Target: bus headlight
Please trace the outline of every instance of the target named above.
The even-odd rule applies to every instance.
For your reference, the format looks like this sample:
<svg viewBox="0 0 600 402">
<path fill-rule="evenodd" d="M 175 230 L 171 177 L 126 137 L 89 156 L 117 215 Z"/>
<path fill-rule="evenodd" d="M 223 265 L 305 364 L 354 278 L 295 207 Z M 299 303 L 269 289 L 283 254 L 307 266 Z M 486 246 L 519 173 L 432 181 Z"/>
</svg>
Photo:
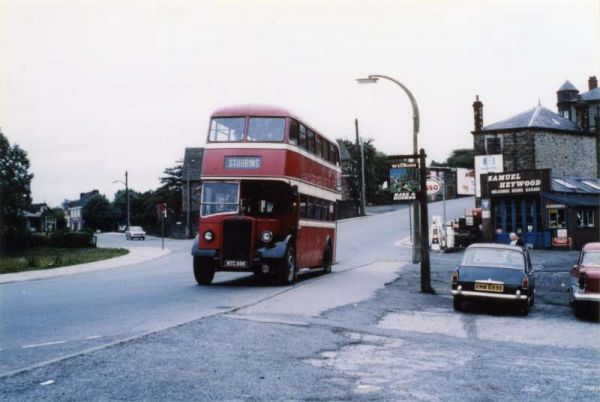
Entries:
<svg viewBox="0 0 600 402">
<path fill-rule="evenodd" d="M 272 232 L 268 230 L 264 230 L 261 234 L 260 239 L 265 243 L 269 243 L 272 241 L 273 237 L 273 236 Z"/>
<path fill-rule="evenodd" d="M 203 236 L 205 240 L 205 241 L 210 242 L 213 240 L 214 236 L 213 232 L 209 230 L 207 230 L 204 234 Z"/>
</svg>

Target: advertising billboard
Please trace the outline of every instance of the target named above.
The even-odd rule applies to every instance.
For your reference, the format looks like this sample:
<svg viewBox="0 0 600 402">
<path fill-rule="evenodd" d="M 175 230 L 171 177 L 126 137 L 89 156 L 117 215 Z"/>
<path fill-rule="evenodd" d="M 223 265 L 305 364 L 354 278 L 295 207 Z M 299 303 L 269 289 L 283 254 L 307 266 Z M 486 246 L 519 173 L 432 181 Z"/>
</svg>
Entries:
<svg viewBox="0 0 600 402">
<path fill-rule="evenodd" d="M 419 189 L 419 171 L 418 164 L 416 161 L 409 159 L 392 156 L 387 158 L 390 163 L 389 178 L 390 178 L 389 191 L 394 193 L 393 201 L 408 201 L 416 199 L 416 194 Z"/>
<path fill-rule="evenodd" d="M 475 195 L 475 175 L 473 169 L 458 168 L 456 169 L 457 181 L 457 194 L 462 195 Z"/>
<path fill-rule="evenodd" d="M 475 156 L 475 183 L 476 197 L 481 197 L 481 175 L 488 173 L 498 173 L 503 172 L 503 157 L 501 153 L 496 155 L 483 155 Z"/>
</svg>

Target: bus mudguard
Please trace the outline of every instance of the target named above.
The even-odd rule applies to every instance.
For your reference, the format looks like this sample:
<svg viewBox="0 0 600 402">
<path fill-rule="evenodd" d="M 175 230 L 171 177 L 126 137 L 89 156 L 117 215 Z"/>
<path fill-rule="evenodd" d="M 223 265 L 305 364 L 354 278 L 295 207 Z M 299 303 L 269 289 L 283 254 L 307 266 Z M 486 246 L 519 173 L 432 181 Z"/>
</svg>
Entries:
<svg viewBox="0 0 600 402">
<path fill-rule="evenodd" d="M 259 248 L 258 251 L 263 259 L 279 259 L 284 257 L 288 246 L 292 240 L 292 236 L 288 235 L 283 241 L 276 242 L 272 245 L 267 246 Z"/>
<path fill-rule="evenodd" d="M 211 258 L 216 256 L 216 250 L 210 249 L 200 249 L 199 246 L 199 235 L 196 235 L 194 239 L 193 245 L 192 247 L 191 254 L 192 256 L 201 257 L 209 257 Z"/>
</svg>

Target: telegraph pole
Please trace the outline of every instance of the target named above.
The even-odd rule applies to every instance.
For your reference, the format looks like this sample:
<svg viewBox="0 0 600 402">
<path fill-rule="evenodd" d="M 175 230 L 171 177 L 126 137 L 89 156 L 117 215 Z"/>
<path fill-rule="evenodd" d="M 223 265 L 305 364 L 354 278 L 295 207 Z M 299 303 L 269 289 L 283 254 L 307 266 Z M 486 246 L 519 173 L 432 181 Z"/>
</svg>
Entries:
<svg viewBox="0 0 600 402">
<path fill-rule="evenodd" d="M 431 285 L 430 268 L 429 247 L 428 212 L 428 206 L 426 180 L 426 155 L 424 149 L 421 148 L 419 154 L 420 184 L 419 200 L 420 206 L 420 258 L 421 292 L 434 294 L 435 292 Z M 417 222 L 415 222 L 415 226 L 417 226 Z"/>
<path fill-rule="evenodd" d="M 128 171 L 126 171 L 125 174 L 126 195 L 127 211 L 127 229 L 129 229 L 130 225 L 130 201 L 128 183 Z"/>
<path fill-rule="evenodd" d="M 365 185 L 364 157 L 364 149 L 359 137 L 358 121 L 355 117 L 356 144 L 358 152 L 360 153 L 360 168 L 361 172 L 360 183 L 360 210 L 359 212 L 361 216 L 366 215 L 365 208 L 366 208 Z"/>
</svg>

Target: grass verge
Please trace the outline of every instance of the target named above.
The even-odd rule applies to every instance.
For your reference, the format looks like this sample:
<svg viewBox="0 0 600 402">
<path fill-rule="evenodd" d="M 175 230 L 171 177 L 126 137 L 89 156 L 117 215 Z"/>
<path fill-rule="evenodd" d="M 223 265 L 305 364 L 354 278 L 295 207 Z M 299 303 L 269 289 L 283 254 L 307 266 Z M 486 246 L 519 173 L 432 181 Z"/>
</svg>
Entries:
<svg viewBox="0 0 600 402">
<path fill-rule="evenodd" d="M 21 250 L 0 255 L 0 274 L 54 268 L 79 264 L 103 260 L 127 254 L 128 250 L 120 248 L 82 248 L 78 249 L 62 248 L 41 247 L 27 250 Z"/>
</svg>

